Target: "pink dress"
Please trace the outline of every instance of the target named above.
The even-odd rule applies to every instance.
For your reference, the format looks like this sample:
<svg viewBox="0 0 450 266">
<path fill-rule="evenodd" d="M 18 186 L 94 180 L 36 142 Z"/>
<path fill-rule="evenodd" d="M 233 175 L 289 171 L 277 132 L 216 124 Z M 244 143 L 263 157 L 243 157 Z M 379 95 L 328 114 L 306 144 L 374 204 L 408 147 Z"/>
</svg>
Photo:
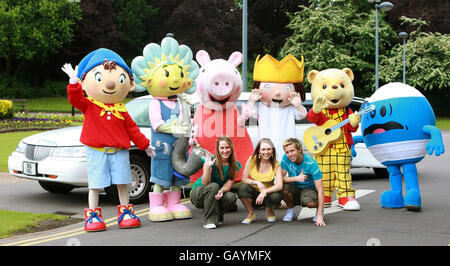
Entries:
<svg viewBox="0 0 450 266">
<path fill-rule="evenodd" d="M 217 111 L 205 108 L 201 103 L 195 113 L 193 121 L 198 127 L 197 141 L 202 147 L 210 152 L 210 153 L 215 154 L 216 142 L 219 136 L 226 135 L 231 139 L 234 145 L 236 160 L 244 165 L 253 152 L 253 144 L 245 127 L 240 128 L 237 124 L 237 119 L 239 115 L 238 111 L 236 107 L 230 108 L 223 111 Z M 202 174 L 202 169 L 191 177 L 191 182 L 195 182 Z M 236 182 L 240 181 L 242 176 L 243 168 L 238 173 Z"/>
</svg>

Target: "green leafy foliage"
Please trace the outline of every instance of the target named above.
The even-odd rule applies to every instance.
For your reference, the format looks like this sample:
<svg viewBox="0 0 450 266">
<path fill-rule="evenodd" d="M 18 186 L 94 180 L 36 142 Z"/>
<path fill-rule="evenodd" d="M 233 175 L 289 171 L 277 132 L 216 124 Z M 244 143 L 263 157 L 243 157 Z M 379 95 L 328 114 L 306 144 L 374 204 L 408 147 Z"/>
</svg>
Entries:
<svg viewBox="0 0 450 266">
<path fill-rule="evenodd" d="M 421 27 L 428 25 L 424 21 L 402 17 L 403 24 L 408 24 L 417 27 L 416 31 L 411 32 L 406 42 L 406 55 L 405 59 L 406 69 L 406 83 L 421 91 L 425 95 L 432 105 L 436 115 L 447 116 L 450 114 L 450 106 L 448 105 L 450 81 L 450 34 L 446 34 L 425 32 L 421 32 Z M 380 83 L 399 82 L 403 80 L 403 43 L 399 43 L 393 47 L 391 51 L 386 55 L 381 57 L 380 66 Z"/>
<path fill-rule="evenodd" d="M 301 6 L 301 10 L 291 15 L 291 21 L 288 26 L 294 33 L 287 40 L 280 52 L 281 57 L 291 54 L 299 58 L 303 55 L 305 59 L 305 68 L 304 73 L 305 79 L 310 69 L 323 70 L 329 68 L 342 68 L 347 67 L 351 68 L 355 75 L 354 85 L 356 96 L 367 96 L 371 94 L 374 88 L 375 50 L 375 11 L 360 12 L 352 6 L 350 2 L 340 1 L 321 1 L 315 5 L 309 7 Z M 380 54 L 384 54 L 391 45 L 391 41 L 395 34 L 391 27 L 382 20 L 384 14 L 379 14 L 379 40 Z M 308 82 L 303 82 L 308 91 L 309 86 Z"/>
<path fill-rule="evenodd" d="M 152 37 L 156 37 L 154 33 L 157 26 L 157 17 L 158 9 L 153 7 L 147 3 L 149 1 L 141 0 L 115 0 L 115 5 L 118 10 L 118 13 L 116 18 L 118 31 L 124 33 L 121 39 L 121 46 L 119 50 L 124 58 L 134 58 L 137 54 L 141 53 L 144 46 Z"/>
<path fill-rule="evenodd" d="M 7 73 L 15 75 L 18 72 L 24 61 L 36 60 L 43 60 L 51 54 L 55 54 L 62 45 L 72 40 L 74 27 L 77 21 L 81 19 L 81 11 L 78 4 L 64 0 L 35 0 L 31 1 L 23 0 L 4 0 L 0 2 L 0 58 L 4 58 Z"/>
<path fill-rule="evenodd" d="M 402 21 L 406 24 L 412 24 L 418 27 L 415 31 L 411 32 L 407 41 L 405 49 L 406 53 L 406 82 L 410 85 L 423 91 L 430 90 L 447 90 L 450 86 L 450 34 L 432 33 L 421 32 L 421 27 L 428 25 L 424 21 L 402 17 Z M 403 70 L 403 43 L 399 43 L 393 47 L 389 54 L 381 57 L 380 66 L 380 80 L 387 83 L 402 80 Z"/>
</svg>

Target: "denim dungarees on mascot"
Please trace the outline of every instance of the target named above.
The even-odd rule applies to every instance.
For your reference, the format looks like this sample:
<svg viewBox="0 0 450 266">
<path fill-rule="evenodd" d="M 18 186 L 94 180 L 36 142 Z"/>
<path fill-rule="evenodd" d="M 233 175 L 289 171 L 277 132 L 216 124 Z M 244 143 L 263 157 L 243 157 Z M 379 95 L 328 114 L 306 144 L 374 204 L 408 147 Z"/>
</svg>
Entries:
<svg viewBox="0 0 450 266">
<path fill-rule="evenodd" d="M 382 193 L 381 198 L 381 206 L 389 208 L 406 208 L 412 211 L 419 211 L 421 207 L 421 201 L 416 164 L 423 159 L 427 152 L 430 156 L 434 152 L 436 156 L 444 153 L 444 146 L 440 130 L 436 126 L 435 115 L 429 102 L 418 90 L 406 84 L 397 82 L 387 84 L 381 87 L 367 100 L 369 104 L 375 105 L 376 109 L 369 114 L 364 116 L 361 122 L 361 131 L 363 135 L 354 137 L 355 143 L 364 141 L 372 155 L 388 168 L 391 189 Z M 402 171 L 407 193 L 403 196 L 402 192 Z"/>
<path fill-rule="evenodd" d="M 165 37 L 159 45 L 155 43 L 148 44 L 143 51 L 143 56 L 136 57 L 132 63 L 132 69 L 136 77 L 136 91 L 142 91 L 147 90 L 153 97 L 149 107 L 149 113 L 151 125 L 151 143 L 155 148 L 156 156 L 152 157 L 151 166 L 151 182 L 155 183 L 153 191 L 149 193 L 150 202 L 149 221 L 166 221 L 176 219 L 184 219 L 192 217 L 191 211 L 185 206 L 180 204 L 181 192 L 180 187 L 189 183 L 190 179 L 174 173 L 172 162 L 173 145 L 179 136 L 188 133 L 190 127 L 182 123 L 181 106 L 177 96 L 186 93 L 190 94 L 195 91 L 196 85 L 194 80 L 197 76 L 199 67 L 192 59 L 193 53 L 187 45 L 180 45 L 173 37 Z M 170 191 L 162 191 L 166 187 L 170 187 Z"/>
</svg>

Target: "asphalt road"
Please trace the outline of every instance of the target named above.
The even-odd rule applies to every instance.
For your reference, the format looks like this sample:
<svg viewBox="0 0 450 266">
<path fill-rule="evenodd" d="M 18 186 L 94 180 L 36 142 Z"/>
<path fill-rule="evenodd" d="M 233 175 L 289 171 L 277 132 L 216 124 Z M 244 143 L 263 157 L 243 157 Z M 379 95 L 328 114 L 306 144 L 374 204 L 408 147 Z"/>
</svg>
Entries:
<svg viewBox="0 0 450 266">
<path fill-rule="evenodd" d="M 243 206 L 238 200 L 238 211 L 226 214 L 224 224 L 213 230 L 202 229 L 202 219 L 203 211 L 194 207 L 189 201 L 185 200 L 186 205 L 192 210 L 193 219 L 157 223 L 151 222 L 147 219 L 148 204 L 136 205 L 136 212 L 142 220 L 142 228 L 122 230 L 116 224 L 116 206 L 109 202 L 106 196 L 101 196 L 100 202 L 108 227 L 106 231 L 94 233 L 84 233 L 82 223 L 72 225 L 48 231 L 0 240 L 0 245 L 45 245 L 59 246 L 70 245 L 93 246 L 99 245 L 124 246 L 220 246 L 224 247 L 247 246 L 265 247 L 270 246 L 307 246 L 312 245 L 363 246 L 370 245 L 393 246 L 450 246 L 450 199 L 449 195 L 450 183 L 450 131 L 443 131 L 446 153 L 440 157 L 428 156 L 417 165 L 422 198 L 422 212 L 410 212 L 405 209 L 386 209 L 380 207 L 379 199 L 382 192 L 390 188 L 388 180 L 377 178 L 370 169 L 352 169 L 353 181 L 361 207 L 361 211 L 351 212 L 343 211 L 333 204 L 331 208 L 326 209 L 325 216 L 326 227 L 320 229 L 314 225 L 311 218 L 316 210 L 302 209 L 302 220 L 289 223 L 281 221 L 286 210 L 276 210 L 277 221 L 270 224 L 266 222 L 264 210 L 258 210 L 256 222 L 249 225 L 243 225 L 239 223 L 247 215 Z M 83 217 L 83 211 L 87 206 L 87 189 L 76 189 L 67 194 L 52 194 L 41 189 L 37 182 L 0 175 L 0 208 L 18 211 L 52 213 L 69 213 L 76 217 Z M 297 215 L 301 208 L 296 207 Z"/>
</svg>

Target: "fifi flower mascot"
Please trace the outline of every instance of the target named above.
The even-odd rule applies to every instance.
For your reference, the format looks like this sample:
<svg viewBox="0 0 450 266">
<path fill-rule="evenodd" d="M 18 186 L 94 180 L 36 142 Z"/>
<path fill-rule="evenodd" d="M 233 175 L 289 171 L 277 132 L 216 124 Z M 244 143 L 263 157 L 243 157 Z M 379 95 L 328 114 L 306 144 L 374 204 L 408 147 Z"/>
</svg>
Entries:
<svg viewBox="0 0 450 266">
<path fill-rule="evenodd" d="M 246 118 L 251 117 L 258 119 L 258 139 L 265 138 L 270 138 L 276 149 L 277 160 L 280 162 L 284 153 L 282 145 L 287 138 L 294 137 L 301 137 L 296 134 L 295 120 L 301 120 L 305 118 L 307 113 L 306 108 L 301 104 L 305 99 L 305 93 L 303 83 L 304 59 L 300 61 L 290 54 L 280 61 L 267 54 L 261 58 L 258 56 L 255 63 L 253 74 L 254 85 L 250 96 L 246 106 L 243 107 Z"/>
<path fill-rule="evenodd" d="M 332 132 L 337 132 L 337 139 L 331 139 L 327 142 L 329 146 L 325 145 L 325 140 L 321 152 L 316 153 L 310 147 L 309 143 L 323 143 L 315 134 L 309 135 L 310 130 L 305 131 L 304 138 L 304 142 L 309 151 L 314 154 L 314 158 L 317 162 L 322 173 L 325 198 L 324 202 L 326 207 L 330 207 L 335 187 L 337 190 L 338 206 L 343 207 L 344 210 L 360 210 L 360 206 L 355 197 L 355 190 L 352 184 L 352 179 L 350 171 L 351 161 L 351 146 L 353 143 L 352 133 L 357 131 L 361 117 L 357 111 L 353 112 L 348 106 L 352 101 L 354 94 L 354 89 L 352 83 L 354 76 L 350 68 L 338 69 L 332 68 L 321 71 L 313 70 L 309 72 L 307 78 L 311 85 L 311 95 L 313 102 L 313 106 L 308 112 L 307 119 L 318 126 L 323 126 L 324 130 L 329 123 L 342 124 L 342 127 L 338 127 Z M 350 122 L 344 124 L 346 120 Z"/>
<path fill-rule="evenodd" d="M 69 77 L 69 83 L 67 89 L 69 102 L 76 108 L 82 111 L 85 117 L 83 124 L 80 141 L 86 145 L 86 153 L 89 189 L 89 208 L 85 210 L 85 222 L 84 229 L 89 232 L 105 230 L 106 226 L 102 216 L 101 210 L 98 206 L 99 196 L 99 190 L 116 183 L 121 205 L 117 206 L 118 212 L 118 223 L 120 228 L 129 228 L 141 226 L 139 218 L 134 214 L 134 207 L 129 202 L 128 184 L 132 182 L 129 158 L 130 139 L 139 149 L 144 150 L 150 156 L 155 154 L 148 138 L 140 132 L 139 128 L 129 115 L 125 106 L 122 102 L 130 91 L 134 90 L 136 85 L 131 70 L 120 56 L 112 50 L 101 48 L 90 53 L 82 59 L 80 63 L 73 69 L 71 64 L 66 64 L 61 68 Z M 83 90 L 88 97 L 84 97 Z"/>
<path fill-rule="evenodd" d="M 189 133 L 189 125 L 182 124 L 182 110 L 180 102 L 177 97 L 183 93 L 192 94 L 197 89 L 194 80 L 198 73 L 199 68 L 196 62 L 192 60 L 192 51 L 187 45 L 180 45 L 173 37 L 165 37 L 160 45 L 153 43 L 147 44 L 143 50 L 143 56 L 136 57 L 132 62 L 132 70 L 136 75 L 137 91 L 147 90 L 153 97 L 149 107 L 151 126 L 151 143 L 155 148 L 156 156 L 152 157 L 151 164 L 151 182 L 155 183 L 153 191 L 149 193 L 150 205 L 149 220 L 153 222 L 192 218 L 191 210 L 180 203 L 181 193 L 181 186 L 186 185 L 190 182 L 189 178 L 175 174 L 172 163 L 173 145 L 180 135 Z M 170 191 L 163 189 L 170 187 Z"/>
<path fill-rule="evenodd" d="M 431 105 L 420 91 L 409 85 L 398 82 L 393 82 L 380 87 L 374 94 L 367 99 L 367 103 L 375 106 L 375 110 L 368 115 L 363 116 L 361 123 L 361 130 L 362 136 L 354 136 L 355 143 L 364 142 L 373 156 L 380 162 L 387 167 L 391 189 L 383 192 L 380 199 L 382 208 L 405 208 L 410 211 L 420 211 L 422 207 L 418 175 L 416 164 L 422 160 L 426 154 L 440 156 L 445 150 L 440 130 L 436 126 L 436 119 Z M 404 180 L 406 192 L 403 197 L 403 191 L 402 179 Z"/>
</svg>

